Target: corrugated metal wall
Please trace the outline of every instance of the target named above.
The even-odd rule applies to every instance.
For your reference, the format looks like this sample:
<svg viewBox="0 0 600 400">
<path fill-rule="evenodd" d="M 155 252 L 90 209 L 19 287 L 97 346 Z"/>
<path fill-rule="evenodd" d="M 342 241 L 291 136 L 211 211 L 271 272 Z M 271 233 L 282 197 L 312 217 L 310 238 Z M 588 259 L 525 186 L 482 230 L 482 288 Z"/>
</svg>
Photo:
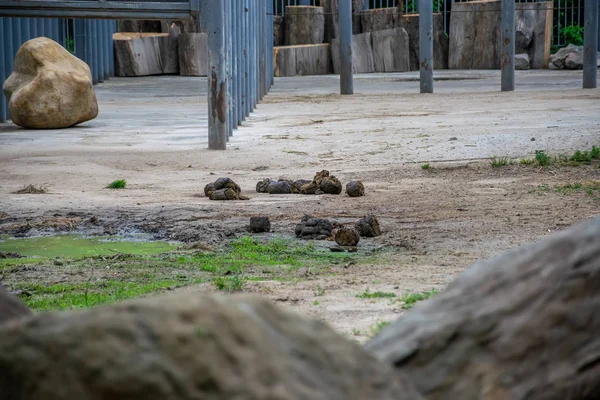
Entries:
<svg viewBox="0 0 600 400">
<path fill-rule="evenodd" d="M 0 18 L 0 85 L 4 82 L 13 71 L 13 61 L 16 54 L 22 44 L 31 39 L 44 36 L 57 42 L 66 48 L 72 50 L 76 56 L 84 61 L 90 66 L 94 83 L 102 82 L 114 74 L 114 56 L 112 35 L 116 30 L 116 21 L 102 20 L 71 20 L 51 18 Z M 0 122 L 4 122 L 10 118 L 7 101 L 3 93 L 0 97 Z"/>
</svg>

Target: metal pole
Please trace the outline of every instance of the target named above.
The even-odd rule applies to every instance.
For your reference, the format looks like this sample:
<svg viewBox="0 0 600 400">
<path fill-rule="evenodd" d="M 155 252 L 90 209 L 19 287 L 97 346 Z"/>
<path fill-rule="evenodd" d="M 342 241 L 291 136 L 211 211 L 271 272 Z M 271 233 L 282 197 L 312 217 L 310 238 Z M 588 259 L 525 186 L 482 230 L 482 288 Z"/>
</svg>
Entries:
<svg viewBox="0 0 600 400">
<path fill-rule="evenodd" d="M 95 28 L 95 51 L 97 59 L 98 71 L 98 80 L 100 83 L 104 82 L 104 68 L 105 64 L 104 59 L 105 54 L 104 49 L 104 44 L 102 26 L 103 20 L 95 20 L 93 21 Z"/>
<path fill-rule="evenodd" d="M 299 0 L 299 4 L 297 5 L 304 6 L 310 6 L 311 4 L 310 5 L 310 0 Z"/>
<path fill-rule="evenodd" d="M 232 50 L 232 79 L 231 83 L 232 87 L 232 119 L 233 129 L 238 129 L 238 119 L 237 115 L 238 109 L 238 102 L 239 94 L 237 82 L 238 68 L 237 69 L 238 61 L 238 55 L 237 22 L 237 10 L 240 6 L 234 2 L 231 7 L 231 22 L 232 20 L 231 28 Z"/>
<path fill-rule="evenodd" d="M 583 89 L 590 89 L 597 88 L 597 67 L 599 38 L 598 37 L 598 26 L 599 10 L 597 4 L 598 0 L 585 0 L 585 11 L 584 15 L 585 19 L 584 26 L 584 49 L 583 72 Z"/>
<path fill-rule="evenodd" d="M 31 33 L 30 18 L 22 18 L 21 21 L 21 37 L 22 43 L 24 43 L 31 39 Z M 1 86 L 2 82 L 0 82 Z M 0 95 L 2 95 L 1 92 Z"/>
<path fill-rule="evenodd" d="M 340 67 L 340 93 L 344 95 L 354 94 L 353 83 L 353 72 L 352 31 L 352 0 L 340 0 L 338 5 L 339 23 L 339 37 Z"/>
<path fill-rule="evenodd" d="M 370 0 L 364 0 L 363 6 L 363 10 L 369 10 L 370 8 Z"/>
<path fill-rule="evenodd" d="M 52 32 L 53 40 L 54 40 L 59 43 L 61 43 L 61 38 L 59 32 L 59 19 L 57 18 L 55 18 L 51 20 Z"/>
<path fill-rule="evenodd" d="M 227 114 L 228 122 L 228 138 L 232 136 L 233 132 L 233 102 L 232 91 L 233 93 L 232 76 L 233 55 L 232 46 L 232 18 L 231 18 L 233 6 L 233 0 L 227 0 L 226 23 L 227 29 L 226 33 L 227 53 L 227 74 L 228 102 Z"/>
<path fill-rule="evenodd" d="M 30 34 L 31 38 L 36 38 L 38 37 L 37 26 L 37 19 L 35 18 L 30 18 Z"/>
<path fill-rule="evenodd" d="M 22 18 L 12 18 L 13 22 L 13 57 L 14 57 L 20 48 L 23 42 L 22 40 L 21 33 L 21 22 Z"/>
<path fill-rule="evenodd" d="M 260 94 L 259 99 L 262 100 L 265 94 L 266 76 L 266 66 L 265 64 L 266 50 L 265 46 L 266 42 L 266 35 L 265 30 L 266 26 L 265 22 L 266 12 L 266 4 L 265 0 L 259 0 L 259 35 L 258 39 L 259 39 L 260 50 L 259 69 L 260 72 L 259 77 L 260 88 L 259 86 Z"/>
<path fill-rule="evenodd" d="M 114 64 L 115 66 L 114 59 L 114 45 L 113 34 L 116 33 L 116 21 L 111 20 L 109 26 L 109 31 L 110 35 L 109 42 L 109 75 L 112 77 L 116 76 L 115 75 Z"/>
<path fill-rule="evenodd" d="M 225 150 L 228 135 L 227 128 L 227 85 L 225 51 L 225 2 L 228 0 L 214 0 L 206 3 L 206 8 L 208 19 L 208 58 L 209 62 L 208 91 L 208 129 L 209 149 L 214 150 Z"/>
<path fill-rule="evenodd" d="M 0 33 L 2 33 L 2 39 L 0 39 L 0 81 L 2 84 L 6 80 L 7 76 L 5 69 L 5 61 L 8 57 L 8 53 L 5 48 L 5 44 L 6 38 L 4 28 L 4 23 L 7 18 L 0 17 Z M 7 121 L 7 104 L 6 97 L 0 92 L 0 123 Z"/>
<path fill-rule="evenodd" d="M 50 18 L 43 18 L 44 25 L 44 29 L 46 37 L 51 38 L 49 39 L 55 40 L 52 36 L 53 31 L 52 26 L 52 19 Z"/>
<path fill-rule="evenodd" d="M 102 20 L 101 22 L 104 47 L 103 49 L 104 53 L 104 79 L 107 80 L 110 78 L 110 53 L 111 49 L 110 44 L 111 44 L 112 36 L 110 33 L 109 28 L 110 21 L 106 20 Z"/>
<path fill-rule="evenodd" d="M 243 66 L 242 64 L 244 59 L 243 56 L 243 50 L 242 23 L 243 9 L 244 7 L 243 2 L 239 2 L 239 3 L 236 7 L 236 31 L 237 53 L 237 71 L 236 82 L 238 90 L 237 107 L 237 114 L 238 126 L 240 125 L 243 119 L 243 101 L 242 97 L 243 95 L 242 80 Z"/>
<path fill-rule="evenodd" d="M 269 91 L 274 83 L 274 23 L 273 6 L 273 2 L 268 0 L 268 13 L 269 15 L 268 20 L 269 32 L 268 36 L 269 66 Z"/>
<path fill-rule="evenodd" d="M 419 54 L 420 76 L 420 93 L 433 93 L 433 14 L 433 5 L 431 0 L 419 0 Z"/>
<path fill-rule="evenodd" d="M 86 31 L 85 20 L 81 19 L 74 19 L 73 24 L 74 44 L 75 56 L 87 63 L 86 48 L 86 39 L 85 35 Z"/>
<path fill-rule="evenodd" d="M 250 113 L 254 111 L 256 104 L 256 62 L 257 58 L 256 39 L 256 4 L 257 0 L 250 0 L 249 8 L 250 18 L 249 24 L 250 28 L 250 32 L 249 34 L 251 50 L 250 57 L 250 69 L 249 73 L 250 83 Z"/>
<path fill-rule="evenodd" d="M 244 105 L 244 119 L 250 115 L 251 109 L 251 102 L 250 65 L 251 44 L 250 35 L 250 23 L 249 0 L 244 0 L 244 18 L 245 56 L 245 61 L 244 84 L 245 88 Z"/>
<path fill-rule="evenodd" d="M 39 37 L 45 37 L 46 35 L 43 18 L 38 18 L 36 19 L 37 35 Z"/>
<path fill-rule="evenodd" d="M 515 68 L 514 64 L 515 54 L 515 0 L 502 0 L 501 3 L 501 91 L 514 91 L 515 87 Z"/>
</svg>

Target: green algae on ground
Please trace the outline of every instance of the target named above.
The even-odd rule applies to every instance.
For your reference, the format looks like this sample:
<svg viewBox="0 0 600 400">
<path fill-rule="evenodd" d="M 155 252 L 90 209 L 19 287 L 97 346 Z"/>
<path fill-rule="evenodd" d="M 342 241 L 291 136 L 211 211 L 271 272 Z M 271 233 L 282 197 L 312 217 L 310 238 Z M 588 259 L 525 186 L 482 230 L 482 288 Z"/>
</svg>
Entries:
<svg viewBox="0 0 600 400">
<path fill-rule="evenodd" d="M 140 255 L 152 255 L 176 250 L 176 245 L 164 242 L 134 241 L 119 240 L 115 237 L 84 237 L 76 235 L 60 235 L 52 236 L 28 238 L 7 238 L 0 242 L 0 251 L 20 253 L 24 257 L 32 257 L 39 260 L 53 258 L 78 258 L 117 254 L 122 253 Z M 0 261 L 0 265 L 17 262 L 24 263 L 25 259 L 7 259 Z"/>
</svg>

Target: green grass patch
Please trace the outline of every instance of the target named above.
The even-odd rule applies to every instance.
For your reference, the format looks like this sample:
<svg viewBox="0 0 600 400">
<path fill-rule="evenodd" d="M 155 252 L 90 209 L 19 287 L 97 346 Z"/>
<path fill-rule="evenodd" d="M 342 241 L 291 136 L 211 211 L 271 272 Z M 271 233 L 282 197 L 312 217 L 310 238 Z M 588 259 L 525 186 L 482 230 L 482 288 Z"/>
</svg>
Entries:
<svg viewBox="0 0 600 400">
<path fill-rule="evenodd" d="M 158 280 L 152 279 L 140 279 L 136 281 L 125 282 L 120 280 L 110 280 L 88 283 L 57 284 L 46 286 L 39 284 L 21 284 L 16 287 L 28 292 L 29 296 L 22 296 L 23 301 L 32 309 L 38 311 L 61 310 L 88 308 L 117 302 L 159 292 L 168 289 L 172 289 L 194 283 L 200 283 L 201 279 L 192 282 L 179 280 Z"/>
<path fill-rule="evenodd" d="M 245 281 L 244 277 L 240 274 L 233 275 L 235 276 L 215 277 L 213 280 L 214 285 L 218 290 L 227 292 L 231 293 L 232 292 L 242 291 Z"/>
<path fill-rule="evenodd" d="M 166 242 L 132 241 L 124 241 L 117 237 L 83 237 L 76 235 L 59 235 L 53 236 L 26 238 L 6 238 L 0 242 L 0 251 L 18 253 L 26 257 L 32 257 L 39 262 L 51 258 L 77 258 L 114 255 L 121 253 L 139 255 L 157 254 L 175 250 L 176 246 Z M 24 263 L 26 259 L 12 259 L 11 261 L 18 260 Z M 7 260 L 0 260 L 0 265 Z"/>
<path fill-rule="evenodd" d="M 365 291 L 355 296 L 358 298 L 366 299 L 387 298 L 392 298 L 396 297 L 396 293 L 386 292 L 377 291 L 375 292 L 370 292 L 369 288 L 368 287 Z"/>
<path fill-rule="evenodd" d="M 382 329 L 391 324 L 387 321 L 378 321 L 377 323 L 370 327 L 370 332 L 372 337 L 376 336 Z"/>
<path fill-rule="evenodd" d="M 413 308 L 416 303 L 422 301 L 426 300 L 440 293 L 435 289 L 430 289 L 432 290 L 422 292 L 410 293 L 404 295 L 399 299 L 403 303 L 402 308 L 409 309 Z"/>
<path fill-rule="evenodd" d="M 429 163 L 424 163 L 426 164 L 422 164 L 421 167 L 424 170 L 429 170 L 431 167 Z"/>
<path fill-rule="evenodd" d="M 498 168 L 503 167 L 509 165 L 509 161 L 510 161 L 508 157 L 502 157 L 498 158 L 494 157 L 490 160 L 490 165 L 494 168 Z"/>
<path fill-rule="evenodd" d="M 111 182 L 107 187 L 107 188 L 112 189 L 125 189 L 126 187 L 126 180 L 122 179 L 121 179 Z"/>
</svg>

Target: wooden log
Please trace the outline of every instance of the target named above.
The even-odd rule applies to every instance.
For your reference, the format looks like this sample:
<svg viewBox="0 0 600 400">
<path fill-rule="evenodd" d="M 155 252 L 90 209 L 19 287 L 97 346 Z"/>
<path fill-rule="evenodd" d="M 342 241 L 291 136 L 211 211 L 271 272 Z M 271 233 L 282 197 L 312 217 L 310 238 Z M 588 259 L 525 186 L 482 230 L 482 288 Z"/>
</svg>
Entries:
<svg viewBox="0 0 600 400">
<path fill-rule="evenodd" d="M 402 28 L 393 29 L 371 32 L 373 56 L 375 72 L 403 72 L 410 71 L 409 34 Z"/>
<path fill-rule="evenodd" d="M 449 42 L 444 30 L 444 21 L 443 14 L 436 12 L 433 16 L 433 30 L 434 34 L 433 43 L 433 69 L 448 69 L 448 50 Z M 419 18 L 418 14 L 405 14 L 403 15 L 398 15 L 398 26 L 406 30 L 409 36 L 410 46 L 410 69 L 413 71 L 419 71 Z"/>
<path fill-rule="evenodd" d="M 177 74 L 179 71 L 179 67 L 177 47 L 177 38 L 167 33 L 117 33 L 113 35 L 115 51 L 115 76 L 139 76 L 169 74 Z"/>
<path fill-rule="evenodd" d="M 31 311 L 22 301 L 12 294 L 6 290 L 3 285 L 0 284 L 0 325 L 10 320 L 16 319 L 22 317 L 32 315 Z"/>
<path fill-rule="evenodd" d="M 353 73 L 371 73 L 375 72 L 375 65 L 373 57 L 373 51 L 371 37 L 371 33 L 368 32 L 363 34 L 353 35 L 352 49 L 353 69 Z M 339 39 L 332 39 L 331 51 L 334 74 L 340 74 L 340 68 Z"/>
<path fill-rule="evenodd" d="M 331 73 L 331 53 L 329 44 L 318 44 L 316 45 L 282 46 L 274 48 L 274 73 L 276 77 L 294 76 L 301 75 L 323 75 Z"/>
<path fill-rule="evenodd" d="M 464 400 L 487 399 L 535 400 L 600 399 L 600 217 L 591 220 L 488 261 L 475 264 L 447 287 L 440 295 L 418 306 L 387 328 L 366 344 L 366 348 L 405 374 L 427 400 L 458 399 Z"/>
<path fill-rule="evenodd" d="M 321 44 L 324 40 L 325 18 L 324 16 L 323 7 L 309 6 L 285 6 L 285 44 L 288 46 L 292 45 Z"/>
<path fill-rule="evenodd" d="M 208 35 L 205 33 L 183 33 L 179 35 L 178 42 L 179 66 L 180 75 L 185 76 L 208 76 Z"/>
<path fill-rule="evenodd" d="M 483 0 L 456 3 L 452 4 L 452 11 L 450 27 L 449 69 L 500 69 L 500 20 L 497 16 L 500 5 L 500 0 Z M 516 32 L 515 36 L 516 54 L 528 53 L 532 68 L 545 68 L 549 61 L 552 29 L 552 2 L 537 2 L 535 3 L 518 3 L 516 7 L 515 20 Z"/>
<path fill-rule="evenodd" d="M 334 38 L 339 38 L 339 25 L 338 10 L 339 0 L 321 0 L 320 4 L 323 6 L 325 14 L 325 41 L 330 44 Z M 361 28 L 361 15 L 363 11 L 364 0 L 352 0 L 352 26 L 354 35 L 359 34 L 364 31 Z"/>
<path fill-rule="evenodd" d="M 285 34 L 284 36 L 285 28 L 284 17 L 276 15 L 273 18 L 273 25 L 274 25 L 273 29 L 274 39 L 273 37 L 275 47 L 279 46 L 283 46 L 285 43 Z"/>
</svg>

